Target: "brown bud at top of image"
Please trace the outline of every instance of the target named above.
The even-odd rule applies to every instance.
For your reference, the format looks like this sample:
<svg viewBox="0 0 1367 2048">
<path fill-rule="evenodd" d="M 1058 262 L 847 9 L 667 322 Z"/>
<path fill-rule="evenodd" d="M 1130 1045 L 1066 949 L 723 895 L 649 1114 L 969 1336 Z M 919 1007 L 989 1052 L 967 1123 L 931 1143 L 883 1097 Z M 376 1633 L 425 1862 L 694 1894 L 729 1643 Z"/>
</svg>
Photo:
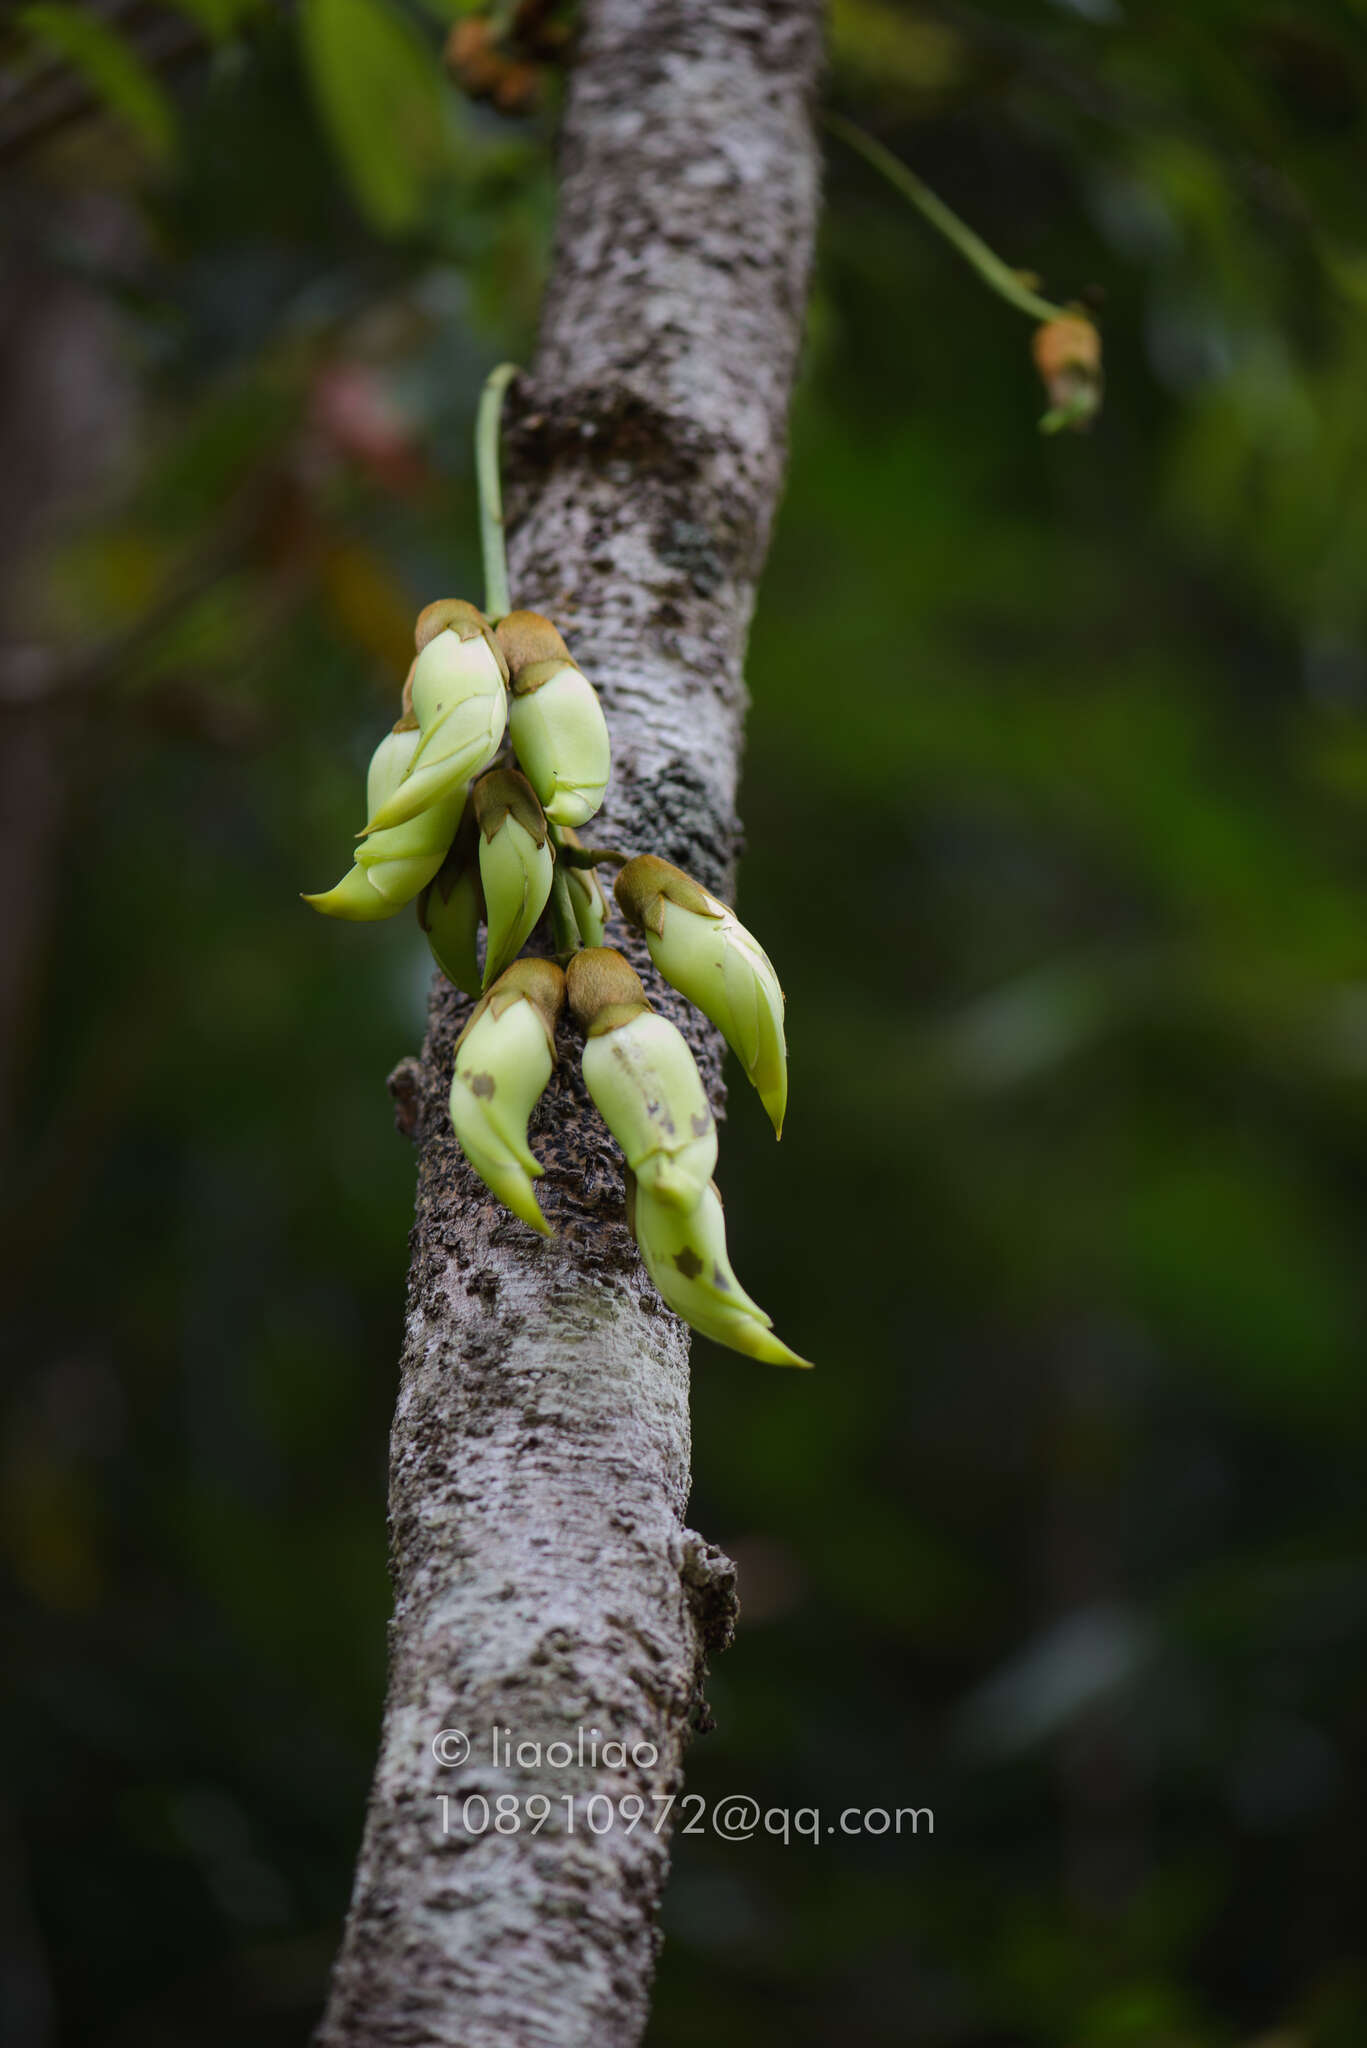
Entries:
<svg viewBox="0 0 1367 2048">
<path fill-rule="evenodd" d="M 1100 372 L 1101 348 L 1099 331 L 1091 320 L 1082 315 L 1064 315 L 1037 328 L 1032 347 L 1035 363 L 1046 385 L 1071 368 Z"/>
<path fill-rule="evenodd" d="M 529 61 L 516 61 L 507 65 L 493 90 L 493 100 L 499 111 L 509 114 L 519 114 L 533 111 L 540 102 L 546 77 L 546 67 Z"/>
<path fill-rule="evenodd" d="M 512 37 L 498 35 L 490 18 L 466 16 L 452 26 L 444 50 L 444 63 L 454 80 L 473 100 L 491 100 L 502 113 L 515 114 L 532 111 L 541 99 L 546 67 L 532 59 L 518 40 L 516 22 Z"/>
<path fill-rule="evenodd" d="M 1036 328 L 1031 351 L 1052 408 L 1042 424 L 1050 430 L 1085 427 L 1100 409 L 1102 386 L 1102 349 L 1099 329 L 1082 313 L 1065 314 Z"/>
<path fill-rule="evenodd" d="M 455 79 L 472 98 L 492 97 L 508 65 L 508 60 L 497 47 L 491 22 L 486 18 L 467 16 L 456 22 L 450 30 L 443 53 L 445 65 Z"/>
</svg>

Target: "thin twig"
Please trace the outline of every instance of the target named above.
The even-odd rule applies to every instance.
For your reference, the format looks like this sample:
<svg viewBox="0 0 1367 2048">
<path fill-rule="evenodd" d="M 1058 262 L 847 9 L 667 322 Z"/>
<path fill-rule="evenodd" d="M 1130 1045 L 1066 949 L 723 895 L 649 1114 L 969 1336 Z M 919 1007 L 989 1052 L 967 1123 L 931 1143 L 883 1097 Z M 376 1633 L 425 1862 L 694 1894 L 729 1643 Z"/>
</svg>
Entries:
<svg viewBox="0 0 1367 2048">
<path fill-rule="evenodd" d="M 828 112 L 823 119 L 828 130 L 842 139 L 897 189 L 964 258 L 991 289 L 1020 311 L 1040 321 L 1047 322 L 1070 316 L 1070 309 L 1053 304 L 1028 288 L 1017 274 L 902 161 L 860 126 L 840 115 Z"/>
</svg>

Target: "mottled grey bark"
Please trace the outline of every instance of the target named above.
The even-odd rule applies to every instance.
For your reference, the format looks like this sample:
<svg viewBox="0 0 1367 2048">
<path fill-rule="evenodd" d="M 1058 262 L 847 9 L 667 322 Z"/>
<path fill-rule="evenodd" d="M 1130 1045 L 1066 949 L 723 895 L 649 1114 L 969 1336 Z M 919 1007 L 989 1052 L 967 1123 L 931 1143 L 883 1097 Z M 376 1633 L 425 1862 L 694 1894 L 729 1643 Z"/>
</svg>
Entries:
<svg viewBox="0 0 1367 2048">
<path fill-rule="evenodd" d="M 339 2044 L 632 2044 L 644 2028 L 668 1838 L 655 1803 L 678 1791 L 708 1647 L 730 1632 L 732 1568 L 683 1525 L 689 1479 L 687 1332 L 655 1296 L 624 1227 L 619 1154 L 586 1102 L 571 1039 L 531 1134 L 550 1171 L 540 1190 L 557 1235 L 546 1243 L 495 1206 L 458 1154 L 444 1115 L 453 1040 L 467 1006 L 438 983 L 423 1055 L 394 1078 L 400 1113 L 422 1146 L 405 1354 L 391 1449 L 391 1541 L 396 1604 L 382 1744 L 348 1926 L 319 2040 Z M 614 739 L 614 785 L 595 838 L 656 850 L 718 887 L 728 883 L 735 845 L 743 646 L 779 488 L 818 196 L 811 102 L 819 59 L 819 0 L 589 0 L 565 118 L 559 231 L 536 363 L 511 395 L 506 460 L 513 602 L 550 612 L 602 693 Z M 528 1742 L 619 1740 L 656 1763 L 520 1767 L 491 1760 L 492 1726 Z M 466 1829 L 460 1803 L 471 1794 L 522 1801 L 518 1832 Z M 690 1036 L 719 1099 L 718 1045 L 702 1020 L 660 997 Z M 430 1745 L 445 1728 L 465 1730 L 474 1751 L 463 1767 L 442 1768 Z M 595 1793 L 613 1801 L 613 1825 L 593 1833 L 586 1803 Z M 532 1834 L 524 1801 L 539 1793 L 553 1801 L 546 1827 Z M 646 1800 L 646 1819 L 629 1832 L 618 1805 L 630 1793 Z"/>
</svg>

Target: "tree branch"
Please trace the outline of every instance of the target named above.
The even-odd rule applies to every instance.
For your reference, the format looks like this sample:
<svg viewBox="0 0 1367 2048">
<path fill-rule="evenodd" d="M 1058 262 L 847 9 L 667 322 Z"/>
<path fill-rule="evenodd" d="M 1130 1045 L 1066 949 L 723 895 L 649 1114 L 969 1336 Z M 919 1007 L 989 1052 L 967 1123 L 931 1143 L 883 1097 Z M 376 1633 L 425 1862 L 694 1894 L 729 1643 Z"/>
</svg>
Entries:
<svg viewBox="0 0 1367 2048">
<path fill-rule="evenodd" d="M 319 2039 L 328 2048 L 384 2044 L 634 2044 L 644 2027 L 668 1845 L 653 1802 L 677 1791 L 708 1652 L 729 1634 L 732 1568 L 682 1524 L 689 1484 L 687 1332 L 655 1296 L 624 1226 L 620 1157 L 589 1106 L 570 1041 L 531 1133 L 549 1174 L 538 1190 L 558 1235 L 545 1243 L 497 1208 L 456 1150 L 445 1111 L 452 1043 L 468 1005 L 438 981 L 420 1074 L 407 1073 L 403 1101 L 422 1148 L 406 1343 L 391 1449 L 391 1547 L 396 1603 L 382 1744 L 344 1945 Z M 724 890 L 735 846 L 744 641 L 782 476 L 786 417 L 803 316 L 818 194 L 810 101 L 819 61 L 818 0 L 589 0 L 565 121 L 559 232 L 534 371 L 509 393 L 507 474 L 512 601 L 554 615 L 603 697 L 614 739 L 614 782 L 601 827 L 608 843 L 647 846 Z M 491 1727 L 544 1746 L 591 1730 L 657 1762 L 520 1769 L 491 1759 Z M 459 1815 L 466 1795 L 549 1796 L 552 1813 L 540 1833 L 466 1830 Z M 687 1031 L 719 1106 L 719 1042 L 706 1024 L 654 980 L 651 994 Z M 591 1833 L 586 1800 L 643 1797 L 647 1820 Z M 473 1753 L 461 1769 L 437 1764 L 430 1743 L 443 1728 L 464 1729 Z"/>
</svg>

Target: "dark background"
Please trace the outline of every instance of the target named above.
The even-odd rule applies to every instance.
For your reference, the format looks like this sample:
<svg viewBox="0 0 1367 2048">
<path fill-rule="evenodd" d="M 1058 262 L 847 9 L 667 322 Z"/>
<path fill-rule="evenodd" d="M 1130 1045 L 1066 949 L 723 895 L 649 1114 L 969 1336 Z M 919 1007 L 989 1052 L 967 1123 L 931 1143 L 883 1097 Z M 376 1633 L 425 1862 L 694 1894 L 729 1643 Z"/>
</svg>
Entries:
<svg viewBox="0 0 1367 2048">
<path fill-rule="evenodd" d="M 720 1166 L 738 1271 L 819 1372 L 792 1378 L 697 1345 L 694 1522 L 739 1559 L 744 1621 L 709 1690 L 719 1726 L 692 1750 L 689 1789 L 793 1807 L 931 1806 L 934 1837 L 676 1845 L 651 2047 L 1350 2048 L 1367 2039 L 1362 1941 L 1364 1194 L 1367 1190 L 1367 223 L 1367 17 L 1356 6 L 1024 0 L 975 9 L 836 0 L 828 91 L 1058 299 L 1094 290 L 1107 343 L 1107 406 L 1090 436 L 1040 437 L 1029 328 L 839 142 L 828 145 L 828 205 L 783 511 L 754 631 L 739 903 L 787 985 L 794 1100 L 781 1154 L 750 1091 L 736 1088 Z M 309 918 L 297 898 L 341 872 L 366 757 L 406 663 L 411 614 L 433 594 L 479 593 L 469 435 L 483 371 L 529 351 L 553 208 L 554 77 L 511 119 L 437 81 L 441 16 L 382 0 L 108 5 L 7 30 L 0 391 L 7 625 L 2 703 L 9 1400 L 2 1511 L 12 1648 L 6 1722 L 7 2044 L 299 2044 L 316 2016 L 345 1904 L 378 1724 L 386 1610 L 384 1483 L 414 1173 L 382 1084 L 420 1037 L 428 961 L 411 919 L 360 929 Z"/>
</svg>

